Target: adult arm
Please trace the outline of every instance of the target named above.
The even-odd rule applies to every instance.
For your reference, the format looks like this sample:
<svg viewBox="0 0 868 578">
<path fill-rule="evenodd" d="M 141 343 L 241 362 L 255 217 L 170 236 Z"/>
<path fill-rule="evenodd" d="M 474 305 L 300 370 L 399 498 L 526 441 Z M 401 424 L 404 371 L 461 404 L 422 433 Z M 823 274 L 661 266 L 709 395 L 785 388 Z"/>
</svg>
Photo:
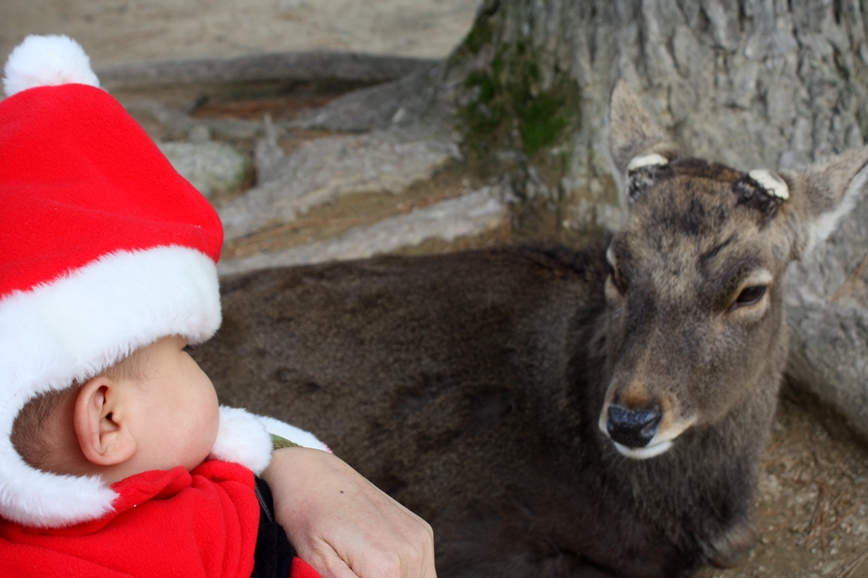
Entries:
<svg viewBox="0 0 868 578">
<path fill-rule="evenodd" d="M 433 532 L 427 523 L 385 494 L 337 457 L 327 452 L 299 447 L 275 450 L 270 464 L 262 475 L 272 490 L 277 521 L 282 525 L 299 556 L 313 567 L 325 578 L 437 578 L 434 566 Z"/>
</svg>

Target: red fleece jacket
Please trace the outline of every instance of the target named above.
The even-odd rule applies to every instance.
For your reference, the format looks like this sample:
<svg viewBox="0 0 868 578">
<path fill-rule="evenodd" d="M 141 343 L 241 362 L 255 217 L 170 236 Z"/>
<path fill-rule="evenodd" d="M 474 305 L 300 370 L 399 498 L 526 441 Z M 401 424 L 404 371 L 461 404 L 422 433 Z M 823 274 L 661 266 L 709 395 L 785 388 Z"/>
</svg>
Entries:
<svg viewBox="0 0 868 578">
<path fill-rule="evenodd" d="M 259 518 L 259 504 L 254 491 L 255 481 L 251 471 L 237 464 L 210 459 L 189 473 L 181 467 L 166 471 L 149 471 L 130 477 L 112 486 L 119 496 L 113 504 L 115 511 L 100 519 L 61 529 L 28 528 L 0 519 L 0 576 L 33 577 L 56 576 L 90 578 L 151 577 L 216 578 L 249 578 L 253 569 Z M 298 558 L 294 558 L 291 578 L 319 578 L 318 574 Z"/>
</svg>

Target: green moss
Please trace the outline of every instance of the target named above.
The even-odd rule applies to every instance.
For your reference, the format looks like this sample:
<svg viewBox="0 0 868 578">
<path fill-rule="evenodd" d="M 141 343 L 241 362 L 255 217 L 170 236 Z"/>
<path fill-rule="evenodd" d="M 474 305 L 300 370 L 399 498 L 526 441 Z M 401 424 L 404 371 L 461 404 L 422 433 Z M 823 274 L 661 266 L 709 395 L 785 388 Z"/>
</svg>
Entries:
<svg viewBox="0 0 868 578">
<path fill-rule="evenodd" d="M 476 91 L 478 96 L 475 101 L 469 104 L 463 112 L 464 120 L 471 132 L 475 134 L 488 134 L 496 130 L 503 120 L 504 108 L 498 98 L 500 89 L 497 85 L 493 76 L 482 70 L 469 74 L 465 82 L 467 87 Z"/>
<path fill-rule="evenodd" d="M 570 124 L 563 112 L 564 104 L 563 100 L 549 94 L 544 94 L 532 100 L 522 112 L 521 132 L 525 148 L 529 156 L 533 156 L 539 149 L 556 144 Z"/>
<path fill-rule="evenodd" d="M 474 88 L 478 89 L 478 95 L 477 102 L 487 104 L 493 101 L 495 96 L 498 92 L 498 88 L 492 75 L 483 71 L 474 71 L 469 74 L 465 81 L 465 85 L 469 88 Z"/>
<path fill-rule="evenodd" d="M 467 137 L 470 142 L 486 139 L 493 141 L 506 141 L 499 144 L 510 146 L 520 146 L 531 156 L 541 149 L 563 141 L 568 130 L 577 128 L 579 119 L 578 94 L 575 86 L 554 86 L 549 91 L 533 93 L 533 76 L 523 76 L 516 80 L 504 82 L 494 74 L 479 71 L 468 75 L 464 85 L 475 92 L 476 98 L 462 109 L 462 117 L 469 131 Z M 512 142 L 512 127 L 517 127 L 521 140 L 520 144 Z"/>
<path fill-rule="evenodd" d="M 528 157 L 532 157 L 541 151 L 565 141 L 579 127 L 579 93 L 577 84 L 565 74 L 557 76 L 545 91 L 541 87 L 543 75 L 538 64 L 538 56 L 529 42 L 520 40 L 500 47 L 488 67 L 468 73 L 463 84 L 475 97 L 460 110 L 465 132 L 464 147 L 469 156 L 485 162 L 491 153 L 500 149 L 524 150 Z M 495 34 L 491 18 L 480 16 L 462 46 L 463 57 L 457 53 L 452 57 L 459 59 L 466 57 L 468 52 L 478 54 L 486 43 L 492 43 Z"/>
<path fill-rule="evenodd" d="M 492 61 L 491 70 L 492 77 L 499 80 L 503 78 L 505 70 L 504 59 L 504 52 L 500 50 Z"/>
<path fill-rule="evenodd" d="M 491 43 L 494 39 L 494 27 L 491 20 L 491 16 L 480 12 L 476 18 L 472 27 L 454 54 L 454 58 L 463 58 L 469 55 L 478 55 L 484 46 Z"/>
</svg>

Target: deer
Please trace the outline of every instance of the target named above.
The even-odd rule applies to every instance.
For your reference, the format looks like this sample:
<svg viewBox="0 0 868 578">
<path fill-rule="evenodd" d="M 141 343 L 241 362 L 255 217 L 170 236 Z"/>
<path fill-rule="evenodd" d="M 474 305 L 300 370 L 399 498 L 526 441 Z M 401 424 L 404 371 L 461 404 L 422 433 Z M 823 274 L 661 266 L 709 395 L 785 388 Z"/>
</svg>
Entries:
<svg viewBox="0 0 868 578">
<path fill-rule="evenodd" d="M 196 359 L 213 381 L 223 402 L 282 419 L 314 432 L 349 464 L 434 527 L 437 571 L 440 577 L 687 577 L 704 565 L 731 566 L 746 561 L 758 537 L 750 507 L 788 353 L 782 282 L 788 264 L 829 235 L 866 182 L 868 149 L 853 150 L 796 171 L 737 170 L 721 163 L 685 156 L 662 135 L 625 81 L 618 81 L 611 92 L 608 125 L 609 150 L 625 213 L 623 228 L 576 248 L 559 245 L 510 245 L 430 256 L 385 256 L 356 261 L 259 270 L 222 280 L 224 322 L 215 338 L 195 350 Z"/>
</svg>

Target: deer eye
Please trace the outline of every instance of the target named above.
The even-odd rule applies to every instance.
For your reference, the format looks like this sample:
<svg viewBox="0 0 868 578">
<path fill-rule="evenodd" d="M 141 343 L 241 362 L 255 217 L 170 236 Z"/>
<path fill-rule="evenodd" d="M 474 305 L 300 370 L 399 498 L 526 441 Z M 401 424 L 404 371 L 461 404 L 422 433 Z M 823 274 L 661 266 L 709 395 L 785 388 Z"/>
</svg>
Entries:
<svg viewBox="0 0 868 578">
<path fill-rule="evenodd" d="M 756 285 L 744 288 L 730 307 L 730 311 L 743 307 L 753 305 L 759 302 L 765 294 L 768 286 L 762 285 Z"/>
</svg>

